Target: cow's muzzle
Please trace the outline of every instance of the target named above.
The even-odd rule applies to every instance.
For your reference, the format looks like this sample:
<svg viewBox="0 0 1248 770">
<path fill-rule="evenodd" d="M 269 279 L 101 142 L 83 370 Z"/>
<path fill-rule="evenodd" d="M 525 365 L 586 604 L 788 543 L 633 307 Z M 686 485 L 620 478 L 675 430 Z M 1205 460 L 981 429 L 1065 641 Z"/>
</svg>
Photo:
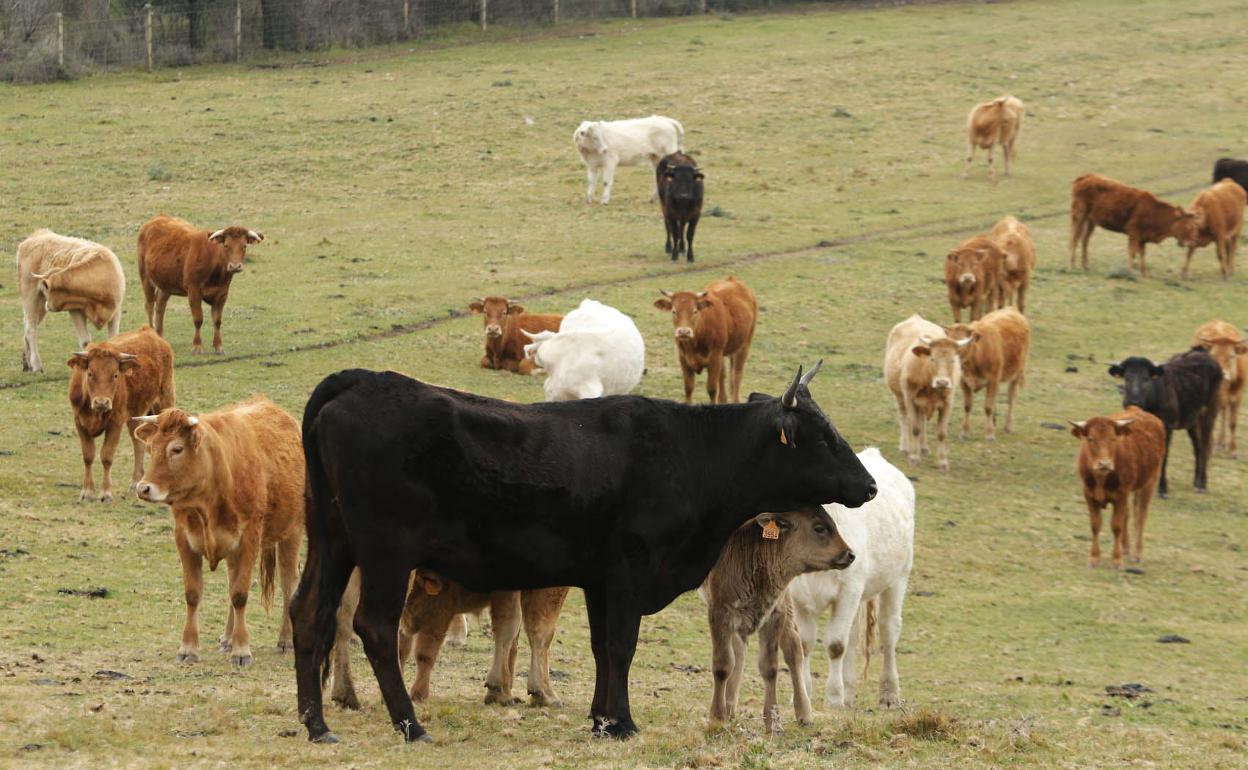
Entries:
<svg viewBox="0 0 1248 770">
<path fill-rule="evenodd" d="M 950 379 L 946 378 L 935 378 L 932 383 L 932 387 L 937 390 L 945 390 L 951 388 L 952 384 Z"/>
<path fill-rule="evenodd" d="M 964 285 L 970 286 L 975 284 L 976 280 L 974 274 L 963 274 L 960 278 L 960 282 Z"/>
<path fill-rule="evenodd" d="M 143 500 L 151 502 L 160 502 L 164 501 L 166 494 L 155 485 L 150 482 L 140 480 L 135 489 L 137 497 Z"/>
<path fill-rule="evenodd" d="M 110 398 L 92 398 L 92 408 L 94 411 L 104 413 L 112 410 L 112 403 Z"/>
<path fill-rule="evenodd" d="M 238 273 L 244 271 L 244 266 L 242 262 L 238 262 L 236 263 L 232 262 L 227 264 L 227 272 L 232 274 L 233 273 Z"/>
<path fill-rule="evenodd" d="M 694 332 L 692 328 L 688 327 L 679 327 L 675 329 L 675 337 L 678 339 L 692 339 L 694 336 Z"/>
<path fill-rule="evenodd" d="M 1093 471 L 1099 474 L 1107 474 L 1113 472 L 1115 466 L 1113 460 L 1098 460 L 1094 462 Z"/>
<path fill-rule="evenodd" d="M 856 557 L 852 550 L 847 549 L 838 555 L 832 560 L 829 569 L 844 569 L 850 566 L 854 562 Z"/>
<path fill-rule="evenodd" d="M 485 328 L 485 333 L 488 338 L 497 338 L 502 336 L 502 330 L 500 326 L 496 325 L 487 325 Z"/>
</svg>

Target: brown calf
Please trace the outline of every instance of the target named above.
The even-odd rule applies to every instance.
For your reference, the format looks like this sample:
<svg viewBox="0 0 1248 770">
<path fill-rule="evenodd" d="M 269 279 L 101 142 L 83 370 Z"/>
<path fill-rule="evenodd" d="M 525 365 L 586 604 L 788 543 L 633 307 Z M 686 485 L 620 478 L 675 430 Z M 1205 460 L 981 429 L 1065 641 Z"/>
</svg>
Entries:
<svg viewBox="0 0 1248 770">
<path fill-rule="evenodd" d="M 1131 187 L 1097 174 L 1086 174 L 1075 179 L 1072 185 L 1070 253 L 1070 268 L 1074 269 L 1076 248 L 1081 244 L 1083 269 L 1088 269 L 1088 242 L 1095 227 L 1126 234 L 1128 238 L 1129 266 L 1134 269 L 1138 255 L 1141 275 L 1146 277 L 1145 248 L 1148 243 L 1161 243 L 1167 238 L 1183 239 L 1193 215 L 1178 207 L 1162 201 L 1147 191 Z"/>
<path fill-rule="evenodd" d="M 1232 179 L 1224 179 L 1197 195 L 1192 204 L 1193 218 L 1188 222 L 1187 231 L 1181 241 L 1188 249 L 1181 276 L 1187 278 L 1191 260 L 1196 249 L 1214 243 L 1223 279 L 1228 280 L 1233 273 L 1236 247 L 1243 224 L 1244 207 L 1248 204 L 1248 196 L 1243 188 Z"/>
<path fill-rule="evenodd" d="M 654 301 L 656 309 L 672 312 L 677 352 L 683 378 L 686 403 L 691 403 L 696 376 L 707 369 L 707 390 L 712 403 L 729 403 L 724 357 L 731 358 L 731 403 L 739 402 L 741 382 L 757 320 L 757 301 L 753 291 L 733 276 L 712 282 L 700 292 L 661 290 L 663 297 Z"/>
<path fill-rule="evenodd" d="M 1220 367 L 1223 375 L 1220 396 L 1220 425 L 1217 443 L 1218 448 L 1227 448 L 1234 459 L 1238 459 L 1236 432 L 1238 412 L 1243 399 L 1245 386 L 1248 381 L 1248 343 L 1234 326 L 1221 320 L 1215 320 L 1202 325 L 1195 334 L 1193 346 L 1205 348 Z"/>
<path fill-rule="evenodd" d="M 144 292 L 147 318 L 162 336 L 166 304 L 170 296 L 187 296 L 194 323 L 193 353 L 202 354 L 201 327 L 203 322 L 202 301 L 210 305 L 214 329 L 213 346 L 216 353 L 224 354 L 220 331 L 223 310 L 234 274 L 242 271 L 247 246 L 265 240 L 261 233 L 244 227 L 231 226 L 213 232 L 199 229 L 183 220 L 165 215 L 158 215 L 143 225 L 138 236 L 138 269 Z"/>
<path fill-rule="evenodd" d="M 1003 305 L 1002 273 L 1006 255 L 992 238 L 980 235 L 970 238 L 948 253 L 945 265 L 945 277 L 950 305 L 952 309 L 955 322 L 960 323 L 962 308 L 969 308 L 972 321 Z"/>
<path fill-rule="evenodd" d="M 531 374 L 537 366 L 532 359 L 525 356 L 524 347 L 531 341 L 522 332 L 558 331 L 563 317 L 557 314 L 527 314 L 522 305 L 502 297 L 492 296 L 474 299 L 468 306 L 470 312 L 484 314 L 485 344 L 485 353 L 480 362 L 481 368 L 500 369 L 522 374 Z"/>
<path fill-rule="evenodd" d="M 926 424 L 933 414 L 937 414 L 937 467 L 941 470 L 949 470 L 947 446 L 947 426 L 953 403 L 953 395 L 960 385 L 961 373 L 960 349 L 968 345 L 969 341 L 955 341 L 948 338 L 943 328 L 915 314 L 894 326 L 887 339 L 884 366 L 886 382 L 896 400 L 900 429 L 899 449 L 906 454 L 911 465 L 918 465 L 922 454 L 927 452 Z"/>
<path fill-rule="evenodd" d="M 1113 505 L 1111 524 L 1114 537 L 1112 555 L 1114 568 L 1121 568 L 1123 554 L 1131 549 L 1127 529 L 1129 498 L 1134 497 L 1135 542 L 1131 557 L 1138 562 L 1142 556 L 1144 527 L 1150 502 L 1160 475 L 1166 444 L 1165 428 L 1157 417 L 1133 406 L 1117 414 L 1072 423 L 1071 433 L 1082 442 L 1077 458 L 1077 470 L 1083 484 L 1083 494 L 1088 507 L 1092 536 L 1090 567 L 1098 566 L 1100 559 L 1099 539 L 1102 520 L 1101 513 L 1106 506 Z"/>
<path fill-rule="evenodd" d="M 269 610 L 275 591 L 275 572 L 279 569 L 283 592 L 282 623 L 276 648 L 282 652 L 291 649 L 292 629 L 288 611 L 290 598 L 298 578 L 298 557 L 305 527 L 303 498 L 305 470 L 300 427 L 295 418 L 261 395 L 245 402 L 196 416 L 176 409 L 166 409 L 157 416 L 137 419 L 136 436 L 146 443 L 151 465 L 136 488 L 140 499 L 170 505 L 174 519 L 174 539 L 181 560 L 187 612 L 177 660 L 193 662 L 199 659 L 198 610 L 203 590 L 202 562 L 206 558 L 213 572 L 224 558 L 227 567 L 230 607 L 220 647 L 238 667 L 252 663 L 245 612 L 257 558 L 263 606 Z"/>
<path fill-rule="evenodd" d="M 1019 134 L 1025 113 L 1025 107 L 1022 101 L 1010 95 L 1004 95 L 991 101 L 976 105 L 970 112 L 967 125 L 968 139 L 967 167 L 963 174 L 964 179 L 969 173 L 975 148 L 987 149 L 990 176 L 995 177 L 995 170 L 993 166 L 993 147 L 999 144 L 1002 148 L 1006 176 L 1010 171 L 1010 165 L 1015 157 L 1014 145 Z"/>
<path fill-rule="evenodd" d="M 88 345 L 85 351 L 75 353 L 67 362 L 72 369 L 69 385 L 69 397 L 80 442 L 85 470 L 79 501 L 94 499 L 95 491 L 92 476 L 92 467 L 95 457 L 95 439 L 103 433 L 104 437 L 101 453 L 103 475 L 100 502 L 112 501 L 111 469 L 116 449 L 123 429 L 129 432 L 134 450 L 135 462 L 130 488 L 134 488 L 143 474 L 143 446 L 128 422 L 130 418 L 151 414 L 174 405 L 175 397 L 172 348 L 149 326 L 145 325 L 134 331 L 116 335 L 107 342 Z"/>
<path fill-rule="evenodd" d="M 1013 414 L 1017 393 L 1024 383 L 1030 340 L 1030 326 L 1025 317 L 1015 308 L 1008 307 L 988 314 L 969 325 L 959 324 L 945 328 L 949 338 L 959 341 L 970 341 L 960 351 L 962 372 L 961 385 L 964 401 L 964 418 L 960 435 L 964 440 L 969 434 L 974 392 L 986 388 L 984 409 L 986 417 L 986 440 L 995 441 L 995 404 L 999 387 L 1008 383 L 1007 414 L 1003 430 L 1007 434 L 1013 431 Z"/>
<path fill-rule="evenodd" d="M 990 236 L 1003 254 L 1001 277 L 1001 308 L 1008 303 L 1015 305 L 1020 313 L 1025 312 L 1025 297 L 1036 262 L 1034 243 L 1028 228 L 1015 217 L 1007 216 L 995 225 Z"/>
</svg>

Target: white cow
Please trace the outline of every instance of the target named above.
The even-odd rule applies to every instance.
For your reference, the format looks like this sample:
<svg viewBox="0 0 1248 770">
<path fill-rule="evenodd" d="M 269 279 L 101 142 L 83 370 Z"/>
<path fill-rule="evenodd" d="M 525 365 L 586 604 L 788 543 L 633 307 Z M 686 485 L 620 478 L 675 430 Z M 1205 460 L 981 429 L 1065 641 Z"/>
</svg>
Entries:
<svg viewBox="0 0 1248 770">
<path fill-rule="evenodd" d="M 654 169 L 662 157 L 678 151 L 683 151 L 684 131 L 682 124 L 674 119 L 657 115 L 644 118 L 612 121 L 583 121 L 573 134 L 574 143 L 587 168 L 588 184 L 586 201 L 591 204 L 599 175 L 603 174 L 602 204 L 607 204 L 610 198 L 616 167 L 636 165 L 647 159 L 651 165 L 652 201 L 657 200 L 657 186 Z"/>
<path fill-rule="evenodd" d="M 876 448 L 869 448 L 856 455 L 877 482 L 878 494 L 873 500 L 852 511 L 838 504 L 825 505 L 841 536 L 857 558 L 847 569 L 803 574 L 792 582 L 789 588 L 805 653 L 804 668 L 807 691 L 814 692 L 810 669 L 810 655 L 815 643 L 816 623 L 829 606 L 834 606 L 832 617 L 824 629 L 823 640 L 831 662 L 825 689 L 825 704 L 831 707 L 851 705 L 856 681 L 853 641 L 866 638 L 866 654 L 869 661 L 872 624 L 868 619 L 867 602 L 874 602 L 878 608 L 878 629 L 884 659 L 879 703 L 887 708 L 900 704 L 900 692 L 896 661 L 896 647 L 902 625 L 902 607 L 913 560 L 915 490 L 905 474 L 884 459 Z"/>
<path fill-rule="evenodd" d="M 639 384 L 644 367 L 644 342 L 633 320 L 614 308 L 590 299 L 584 299 L 578 308 L 565 316 L 558 332 L 545 331 L 532 334 L 524 332 L 534 341 L 525 347 L 525 353 L 549 373 L 543 387 L 547 402 L 626 394 Z"/>
</svg>

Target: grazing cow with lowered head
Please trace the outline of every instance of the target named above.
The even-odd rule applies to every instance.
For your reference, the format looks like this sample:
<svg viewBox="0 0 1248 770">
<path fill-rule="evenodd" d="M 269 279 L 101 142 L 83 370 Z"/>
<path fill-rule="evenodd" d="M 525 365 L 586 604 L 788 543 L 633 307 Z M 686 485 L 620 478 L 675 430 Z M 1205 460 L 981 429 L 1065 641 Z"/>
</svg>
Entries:
<svg viewBox="0 0 1248 770">
<path fill-rule="evenodd" d="M 91 341 L 87 321 L 100 328 L 107 324 L 110 339 L 119 332 L 125 288 L 125 278 L 119 260 L 111 250 L 95 242 L 60 235 L 40 228 L 17 246 L 17 278 L 23 311 L 24 327 L 22 362 L 23 371 L 42 372 L 43 367 L 38 348 L 38 328 L 47 312 L 67 311 L 74 325 L 80 348 L 85 348 Z"/>
<path fill-rule="evenodd" d="M 163 322 L 167 302 L 170 296 L 187 296 L 194 324 L 193 354 L 202 354 L 201 328 L 203 321 L 202 302 L 210 306 L 214 330 L 213 347 L 217 354 L 224 354 L 220 331 L 223 311 L 234 276 L 243 270 L 247 246 L 265 240 L 262 233 L 240 226 L 230 226 L 212 232 L 199 229 L 184 220 L 159 214 L 143 225 L 138 236 L 138 270 L 144 291 L 147 319 L 163 337 Z"/>
<path fill-rule="evenodd" d="M 1186 236 L 1189 221 L 1194 217 L 1182 208 L 1162 201 L 1147 191 L 1131 187 L 1098 174 L 1085 174 L 1075 179 L 1072 185 L 1070 255 L 1070 267 L 1074 270 L 1076 248 L 1082 247 L 1082 268 L 1088 269 L 1088 242 L 1096 226 L 1112 231 L 1127 234 L 1128 240 L 1129 266 L 1134 270 L 1138 254 L 1140 274 L 1146 278 L 1145 248 L 1148 243 L 1160 243 L 1171 237 L 1181 240 Z"/>
<path fill-rule="evenodd" d="M 1245 386 L 1248 381 L 1248 343 L 1234 326 L 1224 321 L 1215 320 L 1202 325 L 1195 334 L 1192 346 L 1206 349 L 1221 369 L 1223 377 L 1219 395 L 1219 411 L 1221 416 L 1217 446 L 1227 448 L 1234 459 L 1238 459 L 1236 436 L 1237 416 L 1243 399 Z"/>
<path fill-rule="evenodd" d="M 565 317 L 558 332 L 526 333 L 533 341 L 524 348 L 526 358 L 547 371 L 548 376 L 544 384 L 545 401 L 553 401 L 627 394 L 640 382 L 645 367 L 645 351 L 643 338 L 631 318 L 616 309 L 591 299 L 584 299 L 579 307 Z"/>
<path fill-rule="evenodd" d="M 961 323 L 961 309 L 969 308 L 971 321 L 978 320 L 984 313 L 999 309 L 1003 304 L 1002 273 L 1006 255 L 992 238 L 980 235 L 968 239 L 949 252 L 945 265 L 945 277 L 950 305 L 956 323 Z"/>
<path fill-rule="evenodd" d="M 693 244 L 694 236 L 700 218 L 704 197 L 704 175 L 692 158 L 684 153 L 673 153 L 662 158 L 656 166 L 656 183 L 666 231 L 665 251 L 673 262 L 684 252 L 688 263 L 694 262 Z"/>
<path fill-rule="evenodd" d="M 202 566 L 205 558 L 213 572 L 223 559 L 227 566 L 230 608 L 220 647 L 238 667 L 252 664 L 246 609 L 257 559 L 263 607 L 268 611 L 274 597 L 276 576 L 279 571 L 283 594 L 282 625 L 276 646 L 280 653 L 291 648 L 291 622 L 288 609 L 298 575 L 298 559 L 304 531 L 304 467 L 298 423 L 289 414 L 264 397 L 259 397 L 196 416 L 177 409 L 166 409 L 156 416 L 137 418 L 136 436 L 146 443 L 151 464 L 136 488 L 141 500 L 169 505 L 174 519 L 174 538 L 182 566 L 187 612 L 177 661 L 196 662 L 199 654 L 198 612 L 203 590 Z"/>
<path fill-rule="evenodd" d="M 602 202 L 604 206 L 609 202 L 617 166 L 633 166 L 648 160 L 653 170 L 663 157 L 683 150 L 684 129 L 679 121 L 658 114 L 644 118 L 610 121 L 583 121 L 573 133 L 574 144 L 586 166 L 588 179 L 586 202 L 591 204 L 599 176 L 603 178 Z M 658 188 L 656 184 L 651 197 L 652 202 L 658 197 Z"/>
<path fill-rule="evenodd" d="M 875 496 L 875 483 L 809 394 L 808 383 L 818 366 L 804 376 L 800 372 L 780 398 L 755 396 L 747 404 L 707 408 L 631 395 L 528 405 L 506 402 L 428 385 L 394 372 L 348 370 L 327 377 L 314 391 L 305 412 L 304 442 L 309 478 L 309 555 L 293 605 L 299 713 L 312 741 L 333 741 L 322 712 L 321 672 L 334 638 L 336 610 L 352 569 L 360 567 L 363 591 L 355 622 L 395 727 L 409 741 L 426 739 L 402 681 L 397 652 L 398 629 L 410 572 L 419 567 L 476 592 L 570 586 L 584 589 L 597 675 L 590 712 L 594 735 L 626 738 L 638 732 L 630 711 L 628 680 L 642 616 L 657 612 L 704 580 L 733 531 L 760 513 L 835 501 L 856 508 Z"/>
<path fill-rule="evenodd" d="M 967 125 L 968 139 L 967 167 L 963 175 L 964 179 L 969 173 L 975 148 L 987 149 L 990 177 L 995 178 L 995 169 L 993 165 L 993 147 L 1001 145 L 1006 175 L 1010 174 L 1010 165 L 1016 155 L 1014 146 L 1020 132 L 1026 109 L 1022 101 L 1010 95 L 1004 95 L 991 101 L 976 105 L 970 112 Z"/>
<path fill-rule="evenodd" d="M 1160 366 L 1143 357 L 1130 357 L 1109 367 L 1109 375 L 1124 380 L 1123 407 L 1137 406 L 1161 419 L 1165 427 L 1165 454 L 1162 464 L 1158 493 L 1164 500 L 1168 495 L 1166 469 L 1173 430 L 1186 430 L 1192 442 L 1195 468 L 1194 487 L 1198 493 L 1207 490 L 1207 466 L 1212 451 L 1213 429 L 1219 408 L 1219 393 L 1222 377 L 1221 368 L 1209 353 L 1202 349 L 1195 348 L 1174 356 Z"/>
<path fill-rule="evenodd" d="M 471 312 L 483 314 L 485 337 L 485 352 L 479 364 L 483 368 L 505 370 L 521 374 L 531 374 L 536 367 L 531 358 L 525 357 L 524 348 L 528 341 L 524 333 L 537 333 L 545 331 L 558 331 L 561 327 L 562 316 L 555 314 L 527 314 L 522 304 L 497 296 L 489 296 L 473 300 L 468 307 Z"/>
<path fill-rule="evenodd" d="M 1243 223 L 1245 205 L 1248 205 L 1248 195 L 1241 186 L 1231 179 L 1225 179 L 1198 194 L 1192 205 L 1193 218 L 1189 220 L 1186 234 L 1180 243 L 1187 246 L 1188 250 L 1182 271 L 1182 277 L 1187 278 L 1191 260 L 1196 249 L 1214 243 L 1222 277 L 1228 281 L 1233 273 L 1236 249 Z"/>
<path fill-rule="evenodd" d="M 884 369 L 886 382 L 896 400 L 900 431 L 899 447 L 913 467 L 919 465 L 921 454 L 927 452 L 927 423 L 934 413 L 937 417 L 937 468 L 948 471 L 947 430 L 955 392 L 960 387 L 961 373 L 960 349 L 970 344 L 969 340 L 956 341 L 948 338 L 943 328 L 915 314 L 893 327 L 886 342 Z"/>
<path fill-rule="evenodd" d="M 1003 254 L 1001 277 L 1001 308 L 1010 303 L 1015 305 L 1020 313 L 1025 313 L 1025 297 L 1036 262 L 1034 244 L 1029 229 L 1015 217 L 1007 216 L 998 222 L 989 235 Z"/>
<path fill-rule="evenodd" d="M 1161 473 L 1166 450 L 1168 432 L 1157 417 L 1132 405 L 1121 413 L 1072 423 L 1071 433 L 1082 442 L 1077 457 L 1077 471 L 1082 482 L 1085 501 L 1088 507 L 1092 535 L 1089 559 L 1090 567 L 1097 567 L 1100 561 L 1100 536 L 1103 508 L 1113 505 L 1111 527 L 1113 535 L 1112 559 L 1115 568 L 1121 568 L 1124 553 L 1131 552 L 1132 560 L 1138 562 L 1142 556 L 1144 527 L 1151 499 Z M 1134 503 L 1134 551 L 1131 547 L 1128 520 L 1132 499 Z"/>
<path fill-rule="evenodd" d="M 964 439 L 970 435 L 970 422 L 974 392 L 986 389 L 984 408 L 986 419 L 985 440 L 995 441 L 995 405 L 999 386 L 1008 384 L 1007 413 L 1003 431 L 1008 434 L 1013 431 L 1013 413 L 1018 390 L 1023 386 L 1030 342 L 1030 324 L 1016 308 L 1008 307 L 990 313 L 968 325 L 958 324 L 945 329 L 949 337 L 957 341 L 969 340 L 969 344 L 960 349 L 961 365 L 961 386 L 964 402 L 964 419 L 959 436 Z"/>
<path fill-rule="evenodd" d="M 703 290 L 698 292 L 660 290 L 664 296 L 654 301 L 654 305 L 659 311 L 672 313 L 676 346 L 684 384 L 685 402 L 691 404 L 696 375 L 707 369 L 707 390 L 712 403 L 738 402 L 740 398 L 740 385 L 757 321 L 757 301 L 753 291 L 733 276 L 712 282 Z M 728 390 L 725 358 L 731 359 L 731 397 Z"/>
<path fill-rule="evenodd" d="M 864 656 L 864 676 L 872 651 L 874 633 L 877 629 L 884 659 L 878 699 L 883 707 L 896 707 L 901 701 L 895 651 L 902 625 L 902 608 L 913 563 L 914 546 L 915 490 L 906 475 L 882 457 L 877 448 L 867 448 L 857 456 L 876 480 L 880 493 L 857 512 L 835 504 L 825 506 L 841 534 L 858 558 L 845 570 L 808 573 L 795 579 L 789 588 L 805 654 L 802 672 L 808 691 L 814 691 L 810 663 L 816 640 L 816 624 L 830 606 L 833 612 L 822 634 L 829 661 L 829 672 L 825 687 L 824 705 L 835 707 L 852 705 L 857 678 L 854 661 L 856 641 L 861 639 Z"/>
<path fill-rule="evenodd" d="M 145 325 L 134 331 L 116 335 L 106 342 L 88 345 L 85 350 L 74 354 L 68 361 L 70 368 L 69 397 L 80 442 L 85 470 L 79 501 L 86 501 L 96 497 L 91 470 L 96 454 L 95 439 L 104 436 L 101 454 L 103 477 L 99 501 L 112 501 L 111 467 L 123 429 L 130 433 L 135 457 L 130 489 L 134 488 L 143 474 L 143 452 L 141 442 L 128 422 L 131 418 L 151 414 L 174 405 L 175 395 L 172 348 L 149 326 Z"/>
<path fill-rule="evenodd" d="M 1212 181 L 1215 184 L 1224 179 L 1230 179 L 1234 181 L 1248 192 L 1248 161 L 1228 158 L 1221 158 L 1216 161 L 1213 172 Z"/>
</svg>

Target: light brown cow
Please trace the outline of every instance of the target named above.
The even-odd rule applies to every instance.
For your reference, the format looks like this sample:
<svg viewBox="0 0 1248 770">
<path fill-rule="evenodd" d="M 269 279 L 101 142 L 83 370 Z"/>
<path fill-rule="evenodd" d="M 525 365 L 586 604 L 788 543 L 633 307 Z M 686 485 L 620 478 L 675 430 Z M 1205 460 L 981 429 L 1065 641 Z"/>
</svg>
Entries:
<svg viewBox="0 0 1248 770">
<path fill-rule="evenodd" d="M 523 332 L 535 334 L 542 331 L 558 332 L 563 315 L 553 314 L 528 314 L 522 305 L 502 297 L 492 296 L 474 299 L 468 306 L 470 312 L 484 314 L 485 344 L 485 353 L 480 362 L 481 368 L 500 369 L 522 374 L 531 374 L 537 366 L 532 359 L 525 356 L 524 347 L 531 341 Z"/>
<path fill-rule="evenodd" d="M 1115 568 L 1121 568 L 1124 553 L 1131 550 L 1127 524 L 1130 501 L 1134 497 L 1134 517 L 1135 539 L 1132 557 L 1137 563 L 1142 556 L 1144 527 L 1150 502 L 1159 478 L 1166 447 L 1166 433 L 1162 422 L 1153 415 L 1133 406 L 1117 414 L 1072 423 L 1071 433 L 1082 441 L 1077 459 L 1077 470 L 1082 482 L 1085 501 L 1088 507 L 1092 536 L 1089 566 L 1098 567 L 1100 559 L 1099 540 L 1103 508 L 1113 504 L 1111 523 L 1114 538 L 1112 556 Z"/>
<path fill-rule="evenodd" d="M 969 173 L 975 148 L 987 149 L 990 176 L 995 178 L 995 169 L 993 165 L 993 147 L 1001 145 L 1006 175 L 1010 174 L 1010 165 L 1016 155 L 1014 147 L 1021 129 L 1025 113 L 1025 107 L 1022 101 L 1010 95 L 1004 95 L 991 101 L 976 105 L 970 112 L 967 125 L 968 139 L 967 167 L 963 175 L 964 179 Z"/>
<path fill-rule="evenodd" d="M 1111 231 L 1128 235 L 1129 266 L 1134 270 L 1138 254 L 1140 274 L 1146 278 L 1145 248 L 1148 243 L 1160 243 L 1169 238 L 1184 239 L 1194 215 L 1163 201 L 1146 191 L 1128 186 L 1098 174 L 1084 174 L 1072 182 L 1070 257 L 1070 267 L 1074 270 L 1076 248 L 1081 244 L 1083 269 L 1088 269 L 1088 243 L 1094 228 L 1098 226 Z"/>
<path fill-rule="evenodd" d="M 927 422 L 935 412 L 937 419 L 937 468 L 948 471 L 947 429 L 955 391 L 959 389 L 962 374 L 959 350 L 971 342 L 950 340 L 942 328 L 916 314 L 892 327 L 886 343 L 884 368 L 886 381 L 896 400 L 900 430 L 899 449 L 906 454 L 911 465 L 919 465 L 921 454 L 927 452 Z"/>
<path fill-rule="evenodd" d="M 1236 431 L 1238 412 L 1243 399 L 1245 386 L 1248 382 L 1248 343 L 1233 325 L 1221 320 L 1213 320 L 1201 326 L 1196 332 L 1193 345 L 1207 350 L 1221 368 L 1223 377 L 1220 389 L 1220 424 L 1217 442 L 1218 448 L 1227 448 L 1234 459 L 1239 457 L 1236 439 Z"/>
<path fill-rule="evenodd" d="M 1223 279 L 1228 280 L 1233 273 L 1237 244 L 1243 224 L 1244 208 L 1248 203 L 1248 195 L 1242 187 L 1231 179 L 1224 179 L 1196 195 L 1192 205 L 1193 218 L 1187 222 L 1187 231 L 1180 242 L 1188 248 L 1181 276 L 1187 278 L 1191 260 L 1196 249 L 1214 243 Z"/>
<path fill-rule="evenodd" d="M 691 403 L 696 376 L 707 370 L 707 390 L 712 403 L 739 402 L 741 382 L 757 320 L 757 301 L 754 293 L 746 284 L 729 275 L 726 279 L 714 280 L 699 292 L 659 290 L 664 296 L 653 303 L 658 310 L 672 313 L 676 346 L 683 379 L 686 403 Z M 731 397 L 726 386 L 727 374 L 724 358 L 731 359 Z"/>
<path fill-rule="evenodd" d="M 964 403 L 964 419 L 959 436 L 964 439 L 969 436 L 974 392 L 986 389 L 984 408 L 986 419 L 985 440 L 995 441 L 995 407 L 998 389 L 1003 384 L 1008 384 L 1007 413 L 1003 431 L 1008 434 L 1013 431 L 1013 414 L 1018 390 L 1024 385 L 1030 341 L 1030 326 L 1025 317 L 1014 308 L 1008 307 L 989 314 L 970 324 L 957 324 L 945 329 L 949 337 L 960 342 L 969 341 L 960 351 L 962 376 L 961 381 Z"/>
<path fill-rule="evenodd" d="M 246 666 L 253 662 L 245 611 L 258 558 L 262 605 L 269 610 L 275 591 L 275 575 L 279 570 L 283 593 L 282 623 L 276 648 L 283 653 L 293 647 L 289 603 L 298 578 L 298 557 L 305 527 L 303 494 L 305 475 L 300 426 L 292 416 L 261 395 L 247 401 L 196 416 L 177 409 L 166 409 L 157 416 L 141 418 L 135 435 L 146 443 L 151 465 L 136 488 L 140 499 L 170 505 L 174 519 L 174 538 L 182 565 L 187 614 L 177 661 L 195 662 L 199 654 L 198 610 L 203 590 L 202 564 L 205 558 L 213 571 L 225 559 L 228 576 L 230 607 L 220 647 L 236 666 Z"/>
<path fill-rule="evenodd" d="M 979 235 L 966 240 L 948 253 L 945 265 L 945 277 L 949 300 L 955 322 L 960 323 L 962 308 L 969 308 L 972 321 L 980 318 L 983 314 L 997 309 L 1003 305 L 1003 293 L 1002 278 L 1005 259 L 1005 254 L 991 237 Z"/>
<path fill-rule="evenodd" d="M 1014 216 L 1006 216 L 995 225 L 990 236 L 1003 254 L 1001 277 L 1001 305 L 1014 304 L 1020 313 L 1025 312 L 1025 298 L 1036 262 L 1034 243 L 1028 228 Z"/>
<path fill-rule="evenodd" d="M 125 279 L 119 259 L 106 247 L 92 241 L 59 235 L 47 229 L 39 229 L 17 246 L 17 278 L 23 310 L 24 324 L 22 371 L 40 372 L 44 371 L 38 348 L 38 327 L 47 312 L 67 311 L 74 325 L 80 348 L 85 348 L 90 342 L 87 321 L 100 328 L 107 324 L 110 339 L 119 332 L 125 288 Z"/>
<path fill-rule="evenodd" d="M 100 454 L 103 473 L 100 502 L 112 501 L 111 467 L 123 429 L 130 433 L 135 457 L 130 489 L 134 488 L 143 474 L 143 449 L 129 418 L 149 415 L 174 405 L 175 395 L 172 348 L 149 326 L 145 325 L 134 331 L 117 335 L 106 342 L 88 345 L 85 351 L 75 353 L 67 362 L 72 370 L 69 383 L 69 399 L 74 415 L 75 427 L 80 440 L 84 466 L 84 478 L 79 500 L 86 501 L 96 497 L 91 470 L 96 455 L 95 438 L 105 435 Z"/>
<path fill-rule="evenodd" d="M 247 246 L 265 240 L 262 233 L 240 226 L 230 226 L 213 232 L 199 229 L 183 220 L 161 214 L 143 224 L 138 237 L 138 269 L 144 292 L 148 320 L 163 336 L 163 320 L 169 296 L 187 296 L 194 324 L 193 353 L 202 354 L 201 327 L 203 322 L 202 301 L 211 307 L 214 330 L 213 346 L 216 353 L 224 354 L 220 330 L 223 312 L 233 277 L 243 269 Z"/>
</svg>

